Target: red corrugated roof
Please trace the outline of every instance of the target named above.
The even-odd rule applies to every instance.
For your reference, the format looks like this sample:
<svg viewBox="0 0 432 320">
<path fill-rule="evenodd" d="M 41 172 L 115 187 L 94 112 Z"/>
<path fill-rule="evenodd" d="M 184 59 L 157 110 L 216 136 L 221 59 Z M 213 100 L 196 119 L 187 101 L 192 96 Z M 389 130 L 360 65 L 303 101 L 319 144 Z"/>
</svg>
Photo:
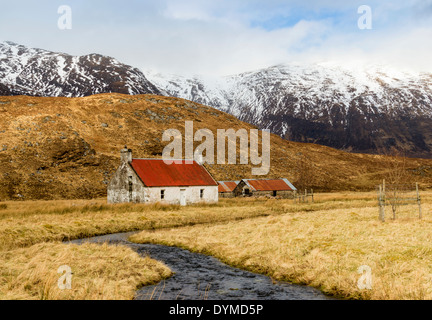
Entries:
<svg viewBox="0 0 432 320">
<path fill-rule="evenodd" d="M 205 168 L 194 161 L 192 164 L 187 164 L 183 159 L 180 163 L 176 162 L 170 165 L 166 164 L 163 160 L 153 159 L 133 159 L 131 165 L 141 179 L 145 186 L 152 187 L 164 187 L 199 186 L 218 186 L 217 182 L 210 175 Z"/>
<path fill-rule="evenodd" d="M 219 188 L 219 193 L 226 193 L 233 192 L 233 191 L 237 186 L 239 182 L 231 181 L 220 181 L 222 182 L 219 182 L 218 190 Z"/>
<path fill-rule="evenodd" d="M 283 180 L 244 180 L 257 191 L 293 191 L 293 189 Z"/>
</svg>

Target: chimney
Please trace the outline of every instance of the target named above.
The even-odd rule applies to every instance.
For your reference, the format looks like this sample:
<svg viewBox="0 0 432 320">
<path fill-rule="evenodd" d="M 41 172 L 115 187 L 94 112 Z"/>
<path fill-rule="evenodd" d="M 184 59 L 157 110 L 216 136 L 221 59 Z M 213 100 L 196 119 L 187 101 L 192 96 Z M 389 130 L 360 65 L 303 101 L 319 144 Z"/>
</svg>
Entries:
<svg viewBox="0 0 432 320">
<path fill-rule="evenodd" d="M 125 146 L 125 148 L 121 150 L 121 163 L 131 163 L 132 161 L 132 150 L 127 148 L 127 146 Z"/>
</svg>

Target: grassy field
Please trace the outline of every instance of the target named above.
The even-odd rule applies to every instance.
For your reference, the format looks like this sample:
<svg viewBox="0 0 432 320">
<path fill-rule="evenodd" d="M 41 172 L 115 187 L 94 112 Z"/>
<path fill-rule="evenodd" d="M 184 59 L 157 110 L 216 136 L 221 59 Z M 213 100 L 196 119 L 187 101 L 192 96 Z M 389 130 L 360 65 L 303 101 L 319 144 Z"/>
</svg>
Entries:
<svg viewBox="0 0 432 320">
<path fill-rule="evenodd" d="M 107 205 L 104 199 L 97 200 L 0 202 L 0 299 L 132 299 L 135 291 L 138 287 L 160 281 L 170 275 L 170 269 L 152 259 L 140 257 L 129 248 L 92 245 L 77 246 L 58 243 L 62 241 L 120 232 L 145 230 L 131 239 L 137 242 L 151 242 L 179 246 L 215 256 L 231 265 L 269 275 L 275 279 L 310 285 L 319 288 L 326 293 L 353 299 L 432 299 L 431 261 L 432 257 L 432 219 L 429 214 L 431 207 L 432 193 L 424 193 L 423 220 L 415 219 L 415 210 L 402 212 L 397 221 L 379 222 L 376 193 L 347 193 L 317 194 L 315 203 L 297 204 L 290 200 L 248 199 L 222 199 L 218 205 L 199 205 L 187 207 L 156 205 Z M 62 265 L 69 265 L 73 270 L 73 290 L 57 290 L 57 268 Z M 356 271 L 364 264 L 372 268 L 373 290 L 360 290 L 356 284 L 361 275 Z"/>
<path fill-rule="evenodd" d="M 182 207 L 174 205 L 147 205 L 135 204 L 107 205 L 105 199 L 89 201 L 84 200 L 70 201 L 63 200 L 53 201 L 1 202 L 0 207 L 0 250 L 8 250 L 25 247 L 43 242 L 72 240 L 114 233 L 145 230 L 151 230 L 222 222 L 269 215 L 281 210 L 279 207 L 269 207 L 269 202 L 265 200 L 254 201 L 250 200 L 221 200 L 220 204 L 201 205 Z M 293 209 L 298 210 L 296 205 Z"/>
<path fill-rule="evenodd" d="M 140 243 L 157 243 L 174 246 L 179 246 L 197 252 L 212 255 L 233 266 L 268 275 L 275 279 L 313 286 L 328 294 L 350 299 L 432 299 L 432 240 L 431 193 L 423 194 L 424 202 L 423 208 L 424 218 L 420 221 L 417 217 L 416 206 L 403 208 L 396 221 L 390 220 L 382 224 L 378 219 L 376 193 L 341 193 L 319 195 L 315 204 L 293 205 L 291 201 L 269 201 L 266 206 L 270 216 L 210 225 L 195 226 L 152 232 L 143 232 L 132 237 L 132 241 Z M 372 289 L 359 289 L 358 282 L 361 276 L 357 270 L 365 264 L 372 269 Z"/>
<path fill-rule="evenodd" d="M 199 224 L 211 224 L 268 215 L 266 201 L 253 202 L 253 207 L 250 201 L 223 201 L 217 205 L 202 205 L 183 208 L 179 206 L 149 205 L 106 205 L 106 199 L 87 201 L 44 201 L 0 202 L 0 299 L 131 299 L 137 287 L 157 282 L 167 277 L 170 271 L 161 264 L 148 258 L 141 258 L 129 248 L 88 245 L 80 247 L 58 243 L 62 241 L 114 233 L 142 230 L 151 230 L 187 226 Z M 72 291 L 59 291 L 56 282 L 60 275 L 56 272 L 60 265 L 69 265 L 74 271 L 76 281 Z"/>
<path fill-rule="evenodd" d="M 14 300 L 19 299 L 31 300 L 35 299 L 42 300 L 104 300 L 133 299 L 138 287 L 157 283 L 171 275 L 171 271 L 163 264 L 147 257 L 143 258 L 127 247 L 118 247 L 92 244 L 76 245 L 69 245 L 57 243 L 43 243 L 24 249 L 0 252 L 0 299 Z M 59 266 L 68 265 L 72 269 L 71 290 L 61 290 L 58 286 L 58 281 L 62 274 L 57 273 Z"/>
</svg>

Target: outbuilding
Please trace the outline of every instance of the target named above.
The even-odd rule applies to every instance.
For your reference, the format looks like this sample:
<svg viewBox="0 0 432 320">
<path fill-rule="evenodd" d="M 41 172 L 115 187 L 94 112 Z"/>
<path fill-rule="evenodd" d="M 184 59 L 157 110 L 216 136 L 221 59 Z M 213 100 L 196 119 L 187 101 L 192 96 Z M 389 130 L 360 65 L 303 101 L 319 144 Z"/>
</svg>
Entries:
<svg viewBox="0 0 432 320">
<path fill-rule="evenodd" d="M 260 180 L 247 179 L 243 179 L 237 185 L 233 192 L 236 197 L 245 196 L 267 196 L 285 198 L 294 198 L 296 194 L 297 190 L 292 184 L 291 182 L 286 179 Z"/>
<path fill-rule="evenodd" d="M 240 182 L 241 181 L 218 181 L 219 187 L 218 185 L 219 197 L 222 198 L 231 198 L 235 197 L 234 192 L 234 190 Z"/>
<path fill-rule="evenodd" d="M 189 160 L 179 160 L 169 164 L 161 159 L 133 159 L 132 154 L 132 150 L 125 147 L 121 152 L 121 162 L 118 169 L 112 178 L 108 186 L 108 203 L 112 204 L 119 203 L 160 203 L 185 205 L 197 203 L 214 203 L 218 202 L 218 184 L 207 170 L 200 164 L 195 161 Z"/>
</svg>

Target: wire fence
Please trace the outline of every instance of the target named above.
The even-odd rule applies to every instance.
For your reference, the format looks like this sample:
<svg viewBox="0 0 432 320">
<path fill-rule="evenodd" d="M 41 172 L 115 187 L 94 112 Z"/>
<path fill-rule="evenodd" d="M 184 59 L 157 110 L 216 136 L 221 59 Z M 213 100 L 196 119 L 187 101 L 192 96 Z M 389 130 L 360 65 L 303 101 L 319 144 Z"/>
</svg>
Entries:
<svg viewBox="0 0 432 320">
<path fill-rule="evenodd" d="M 412 184 L 387 184 L 384 180 L 382 185 L 377 186 L 377 190 L 379 210 L 379 219 L 384 222 L 386 221 L 386 210 L 388 207 L 391 211 L 392 219 L 395 220 L 403 215 L 408 217 L 412 217 L 414 212 L 419 217 L 417 218 L 422 219 L 422 206 L 418 183 Z"/>
<path fill-rule="evenodd" d="M 310 203 L 308 202 L 314 203 L 314 193 L 313 189 L 309 190 L 306 189 L 304 192 L 297 192 L 297 190 L 294 194 L 294 203 Z"/>
</svg>

